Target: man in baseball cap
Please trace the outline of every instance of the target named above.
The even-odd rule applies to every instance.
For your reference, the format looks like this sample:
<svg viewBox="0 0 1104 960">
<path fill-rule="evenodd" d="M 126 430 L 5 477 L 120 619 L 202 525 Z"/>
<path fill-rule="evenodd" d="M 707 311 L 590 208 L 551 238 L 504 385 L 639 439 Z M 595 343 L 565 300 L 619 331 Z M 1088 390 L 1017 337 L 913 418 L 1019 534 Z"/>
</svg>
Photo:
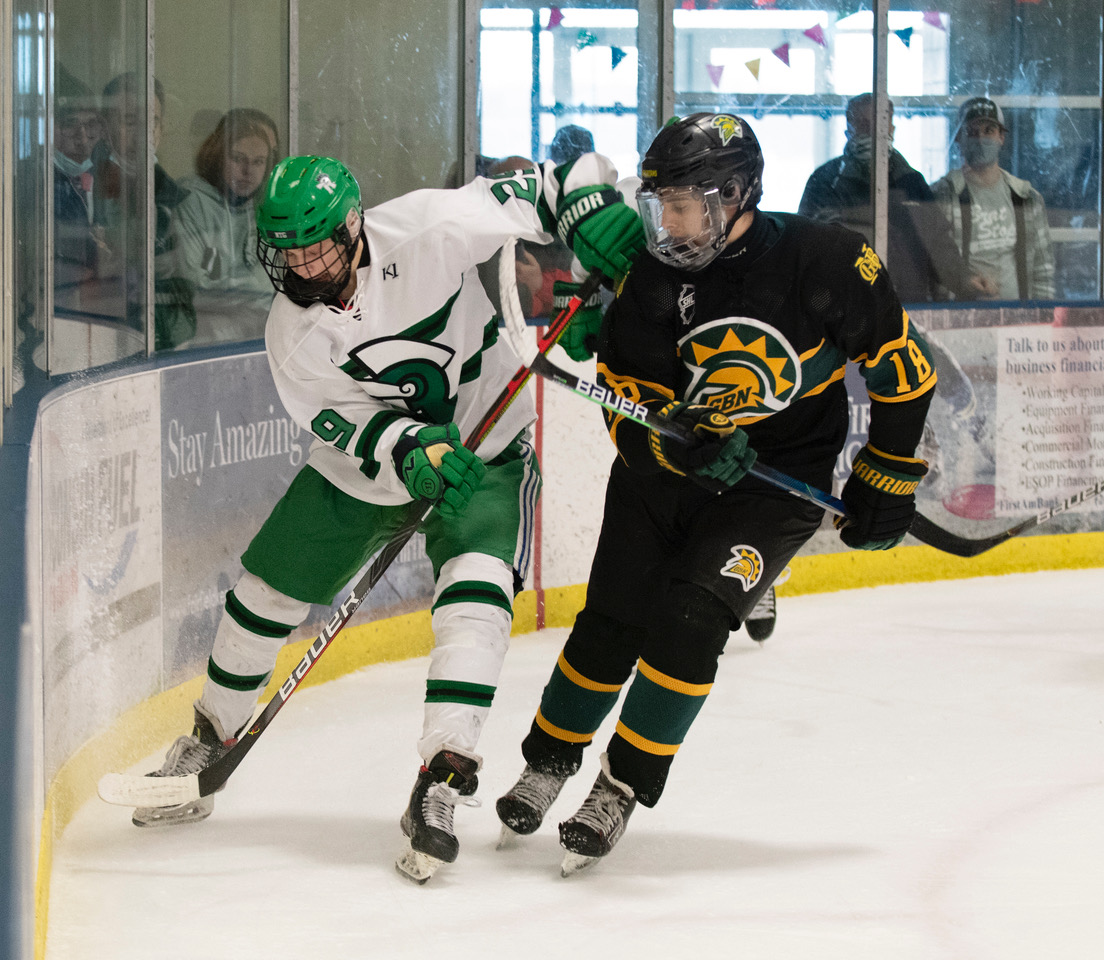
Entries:
<svg viewBox="0 0 1104 960">
<path fill-rule="evenodd" d="M 1012 175 L 998 165 L 1008 132 L 1002 108 L 989 98 L 980 96 L 968 99 L 960 106 L 954 138 L 963 162 L 960 169 L 952 170 L 931 188 L 952 226 L 955 240 L 971 272 L 986 277 L 995 288 L 998 299 L 1050 299 L 1054 297 L 1054 262 L 1044 200 L 1030 182 Z"/>
</svg>

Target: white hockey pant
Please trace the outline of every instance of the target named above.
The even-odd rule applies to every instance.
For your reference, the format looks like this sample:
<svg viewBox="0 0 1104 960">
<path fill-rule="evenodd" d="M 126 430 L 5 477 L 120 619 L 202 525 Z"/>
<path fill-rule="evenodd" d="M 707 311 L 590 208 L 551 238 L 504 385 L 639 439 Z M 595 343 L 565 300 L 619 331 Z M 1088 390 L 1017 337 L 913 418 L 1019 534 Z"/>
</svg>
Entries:
<svg viewBox="0 0 1104 960">
<path fill-rule="evenodd" d="M 311 605 L 282 594 L 251 573 L 246 571 L 233 589 L 239 616 L 224 611 L 216 635 L 206 682 L 200 699 L 195 705 L 212 721 L 222 740 L 235 736 L 251 719 L 258 700 L 272 674 L 279 653 L 291 631 L 306 618 Z M 266 626 L 272 627 L 266 633 L 283 633 L 279 637 L 257 632 Z"/>
<path fill-rule="evenodd" d="M 509 644 L 512 612 L 504 608 L 513 604 L 513 571 L 507 563 L 484 554 L 466 553 L 445 562 L 436 585 L 432 621 L 435 645 L 430 655 L 422 736 L 418 743 L 419 754 L 427 764 L 440 749 L 448 747 L 478 759 L 475 749 L 490 706 Z M 484 597 L 486 601 L 463 599 L 473 596 Z"/>
</svg>

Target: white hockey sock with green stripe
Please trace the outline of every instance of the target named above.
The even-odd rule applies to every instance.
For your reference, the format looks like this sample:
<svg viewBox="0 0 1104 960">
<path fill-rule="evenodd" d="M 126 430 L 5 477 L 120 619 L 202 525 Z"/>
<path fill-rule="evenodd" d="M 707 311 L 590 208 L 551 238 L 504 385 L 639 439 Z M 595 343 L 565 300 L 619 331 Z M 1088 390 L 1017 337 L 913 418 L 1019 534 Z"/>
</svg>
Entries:
<svg viewBox="0 0 1104 960">
<path fill-rule="evenodd" d="M 224 613 L 219 625 L 208 667 L 208 676 L 199 704 L 225 736 L 232 736 L 250 720 L 258 699 L 270 678 L 278 654 L 291 632 L 308 614 L 310 606 L 280 593 L 247 571 L 227 595 Z"/>
<path fill-rule="evenodd" d="M 508 646 L 512 617 L 513 572 L 505 562 L 485 554 L 462 554 L 445 564 L 438 579 L 431 619 L 436 644 L 430 655 L 422 739 L 418 743 L 419 754 L 428 761 L 447 743 L 473 753 L 492 701 Z"/>
</svg>

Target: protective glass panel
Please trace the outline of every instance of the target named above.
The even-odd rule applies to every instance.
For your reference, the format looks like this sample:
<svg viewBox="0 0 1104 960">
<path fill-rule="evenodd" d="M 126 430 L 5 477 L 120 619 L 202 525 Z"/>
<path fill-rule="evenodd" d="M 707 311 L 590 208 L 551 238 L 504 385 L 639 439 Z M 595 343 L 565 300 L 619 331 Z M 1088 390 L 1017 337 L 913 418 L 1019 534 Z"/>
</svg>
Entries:
<svg viewBox="0 0 1104 960">
<path fill-rule="evenodd" d="M 53 311 L 45 332 L 46 361 L 50 374 L 68 373 L 147 352 L 147 277 L 147 160 L 149 148 L 155 149 L 160 130 L 155 120 L 152 146 L 147 141 L 147 98 L 145 60 L 146 4 L 119 2 L 102 4 L 95 18 L 89 18 L 87 5 L 73 0 L 56 0 L 55 31 L 53 126 L 50 145 L 53 213 L 54 259 Z M 154 118 L 163 119 L 163 100 L 158 100 Z"/>
<path fill-rule="evenodd" d="M 461 151 L 463 21 L 460 0 L 405 0 L 401 3 L 365 3 L 352 0 L 301 0 L 299 7 L 299 153 L 330 156 L 345 162 L 359 182 L 365 206 L 372 206 L 414 189 L 443 187 L 458 168 Z"/>
<path fill-rule="evenodd" d="M 165 99 L 162 135 L 157 143 L 154 189 L 155 221 L 155 325 L 157 350 L 261 338 L 274 290 L 257 257 L 254 203 L 274 163 L 287 153 L 287 0 L 254 0 L 227 4 L 222 0 L 191 0 L 186 4 L 158 0 L 155 7 L 157 78 Z"/>
<path fill-rule="evenodd" d="M 1099 294 L 1100 71 L 1100 10 L 1089 5 L 1050 6 L 1024 3 L 1013 6 L 955 5 L 945 14 L 927 13 L 912 36 L 890 37 L 890 76 L 911 60 L 919 86 L 897 100 L 899 148 L 933 186 L 942 213 L 951 225 L 954 245 L 966 264 L 968 280 L 964 290 L 945 283 L 954 298 L 1001 301 L 1097 298 Z M 915 37 L 934 38 L 933 27 L 940 31 L 948 53 L 943 64 L 926 55 L 916 60 Z"/>
<path fill-rule="evenodd" d="M 829 171 L 818 169 L 828 162 L 840 163 L 844 141 L 844 110 L 849 97 L 870 90 L 873 62 L 872 15 L 854 4 L 805 10 L 777 10 L 766 4 L 757 9 L 712 9 L 691 4 L 674 10 L 674 55 L 675 113 L 681 116 L 697 112 L 734 112 L 749 121 L 762 146 L 765 162 L 761 209 L 806 213 L 846 222 L 872 236 L 872 218 L 868 188 L 857 185 L 843 197 L 825 196 L 814 188 L 805 203 L 806 182 L 815 169 L 826 179 Z"/>
<path fill-rule="evenodd" d="M 638 138 L 638 12 L 622 3 L 597 3 L 567 7 L 542 6 L 531 10 L 488 1 L 483 4 L 480 16 L 480 143 L 476 174 L 493 174 L 529 161 L 565 163 L 592 149 L 612 159 L 621 177 L 636 175 L 639 167 Z M 552 309 L 552 286 L 557 280 L 570 281 L 571 252 L 559 241 L 547 246 L 519 243 L 516 249 L 516 273 L 523 312 L 532 317 L 548 316 Z M 484 279 L 494 300 L 493 279 Z"/>
</svg>

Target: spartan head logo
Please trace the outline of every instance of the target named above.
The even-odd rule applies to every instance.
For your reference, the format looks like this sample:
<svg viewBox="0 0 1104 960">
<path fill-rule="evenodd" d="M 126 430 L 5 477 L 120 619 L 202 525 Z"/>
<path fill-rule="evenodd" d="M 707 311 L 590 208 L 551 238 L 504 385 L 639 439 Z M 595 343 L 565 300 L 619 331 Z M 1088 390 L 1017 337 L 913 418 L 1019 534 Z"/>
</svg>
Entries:
<svg viewBox="0 0 1104 960">
<path fill-rule="evenodd" d="M 731 548 L 733 556 L 721 569 L 721 575 L 734 578 L 740 581 L 745 591 L 750 590 L 760 579 L 763 567 L 762 558 L 758 551 L 753 547 L 741 544 Z"/>
<path fill-rule="evenodd" d="M 801 365 L 795 350 L 773 327 L 751 318 L 731 317 L 715 321 L 697 328 L 679 342 L 679 353 L 691 379 L 685 397 L 712 406 L 731 417 L 765 416 L 785 408 L 799 393 L 801 382 Z"/>
<path fill-rule="evenodd" d="M 711 126 L 717 129 L 721 140 L 722 146 L 727 146 L 733 138 L 742 138 L 743 134 L 743 128 L 739 119 L 731 115 L 726 115 L 723 114 L 712 117 Z"/>
</svg>

